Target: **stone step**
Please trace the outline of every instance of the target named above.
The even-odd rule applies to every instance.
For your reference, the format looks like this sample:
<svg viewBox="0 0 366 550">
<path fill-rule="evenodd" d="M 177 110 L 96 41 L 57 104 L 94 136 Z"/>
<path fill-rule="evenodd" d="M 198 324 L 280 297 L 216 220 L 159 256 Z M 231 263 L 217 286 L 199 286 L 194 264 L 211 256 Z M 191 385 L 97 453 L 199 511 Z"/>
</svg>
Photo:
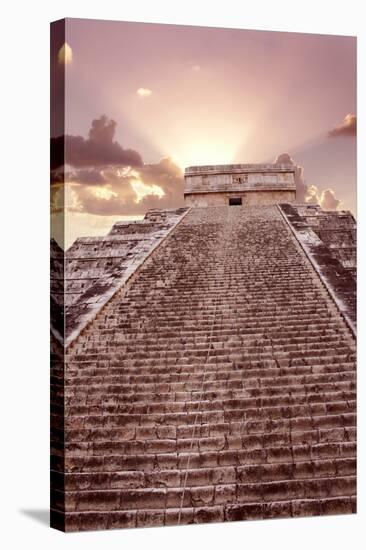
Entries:
<svg viewBox="0 0 366 550">
<path fill-rule="evenodd" d="M 59 382 L 64 387 L 66 396 L 79 395 L 77 396 L 88 395 L 90 400 L 92 395 L 111 388 L 111 397 L 115 398 L 116 393 L 123 399 L 141 400 L 145 398 L 149 401 L 153 400 L 158 401 L 160 395 L 169 394 L 172 401 L 192 400 L 198 393 L 207 399 L 213 399 L 217 396 L 240 397 L 283 395 L 300 395 L 305 392 L 311 394 L 313 390 L 317 393 L 332 391 L 346 391 L 355 389 L 354 375 L 344 371 L 338 375 L 332 376 L 325 382 L 318 384 L 299 384 L 281 389 L 281 386 L 252 388 L 248 387 L 236 388 L 219 388 L 210 390 L 201 388 L 187 392 L 177 390 L 168 383 L 135 385 L 130 383 L 123 384 L 123 378 L 120 374 L 112 375 L 94 375 L 69 377 L 64 385 L 62 377 L 53 377 L 50 384 Z M 299 373 L 297 368 L 293 368 L 294 374 L 308 374 L 312 371 L 302 369 Z M 258 379 L 256 375 L 260 374 L 254 369 L 247 373 L 248 377 L 252 375 L 254 380 Z M 277 375 L 276 369 L 267 369 L 267 375 Z M 288 374 L 289 369 L 286 369 L 282 376 Z M 114 391 L 113 387 L 118 387 L 118 392 Z"/>
<path fill-rule="evenodd" d="M 236 427 L 240 422 L 242 426 L 240 433 L 244 435 L 260 435 L 272 433 L 278 433 L 288 430 L 292 432 L 331 429 L 337 429 L 337 434 L 341 428 L 352 428 L 356 426 L 356 414 L 352 412 L 342 412 L 337 414 L 297 417 L 278 417 L 274 419 L 248 420 L 243 420 L 243 415 L 235 414 L 231 411 L 226 414 L 199 413 L 188 415 L 167 415 L 163 418 L 153 418 L 142 423 L 139 415 L 120 415 L 118 418 L 119 424 L 114 417 L 105 420 L 101 417 L 90 417 L 84 420 L 83 430 L 70 431 L 70 436 L 73 435 L 79 438 L 86 438 L 99 429 L 104 430 L 112 440 L 106 443 L 105 448 L 118 444 L 114 440 L 120 436 L 125 437 L 126 429 L 130 429 L 132 433 L 138 433 L 134 430 L 154 427 L 157 422 L 161 428 L 174 433 L 174 429 L 180 433 L 184 433 L 182 426 L 186 426 L 186 430 L 191 430 L 191 426 L 211 424 L 216 418 L 216 426 L 231 424 Z M 175 439 L 173 439 L 165 444 L 161 443 L 167 447 L 173 447 Z M 77 425 L 77 420 L 69 419 L 69 425 Z M 216 445 L 223 443 L 215 440 L 211 444 Z M 66 433 L 65 439 L 69 438 Z"/>
<path fill-rule="evenodd" d="M 119 393 L 132 388 L 136 391 L 152 388 L 156 392 L 172 391 L 176 392 L 185 391 L 213 391 L 223 389 L 248 389 L 279 388 L 295 386 L 302 384 L 330 384 L 348 380 L 355 380 L 355 373 L 354 366 L 350 362 L 345 369 L 343 364 L 336 364 L 332 367 L 325 367 L 321 369 L 317 367 L 308 367 L 306 373 L 302 368 L 300 373 L 296 368 L 265 369 L 258 373 L 255 369 L 247 374 L 245 378 L 237 370 L 223 371 L 216 368 L 199 372 L 186 372 L 164 375 L 165 370 L 156 369 L 156 375 L 137 375 L 126 373 L 126 377 L 121 375 L 119 384 L 110 384 L 107 389 L 110 394 Z M 88 387 L 88 392 L 91 396 L 99 388 L 95 387 Z M 73 387 L 67 383 L 66 388 L 71 391 Z M 84 386 L 78 385 L 81 390 Z"/>
<path fill-rule="evenodd" d="M 147 472 L 135 471 L 68 473 L 64 476 L 56 471 L 52 471 L 51 478 L 51 487 L 57 489 L 63 488 L 63 483 L 66 491 L 74 491 L 119 489 L 164 488 L 201 487 L 212 485 L 220 490 L 220 486 L 231 484 L 269 482 L 274 481 L 297 480 L 313 478 L 340 477 L 356 476 L 356 458 L 339 458 L 332 460 L 302 461 L 240 466 L 236 467 L 223 467 L 180 470 L 164 470 Z"/>
<path fill-rule="evenodd" d="M 240 459 L 247 459 L 252 463 L 256 457 L 260 463 L 266 462 L 269 457 L 277 456 L 280 462 L 282 457 L 290 457 L 293 448 L 300 460 L 328 458 L 327 452 L 331 453 L 330 458 L 340 456 L 353 457 L 356 452 L 355 444 L 356 434 L 356 427 L 350 427 L 325 429 L 282 431 L 275 431 L 271 433 L 242 435 L 245 430 L 241 422 L 224 424 L 191 426 L 161 426 L 120 428 L 116 435 L 120 438 L 120 442 L 110 440 L 110 448 L 107 454 L 110 456 L 124 448 L 124 441 L 134 441 L 142 438 L 146 441 L 157 440 L 171 435 L 180 440 L 190 440 L 195 438 L 222 437 L 227 438 L 227 445 L 223 457 L 235 462 L 235 454 L 226 451 L 239 451 Z M 103 471 L 103 456 L 100 452 L 101 448 L 109 449 L 107 444 L 80 442 L 76 443 L 68 442 L 67 471 Z M 53 441 L 53 455 L 51 460 L 54 470 L 63 470 L 63 449 L 57 447 L 57 441 Z M 201 451 L 202 461 L 212 461 L 212 451 Z M 168 453 L 167 458 L 169 464 L 173 464 L 181 454 Z M 144 456 L 135 454 L 137 468 Z M 186 458 L 190 456 L 198 450 L 193 448 L 185 454 Z M 133 464 L 131 457 L 124 455 L 129 465 Z M 155 469 L 154 462 L 149 454 L 149 464 Z M 98 431 L 93 428 L 91 436 Z M 339 443 L 343 443 L 343 449 L 339 448 Z M 161 457 L 159 452 L 153 457 Z M 309 445 L 313 446 L 309 453 Z M 286 449 L 290 448 L 290 454 Z"/>
<path fill-rule="evenodd" d="M 210 506 L 192 507 L 160 509 L 123 510 L 103 512 L 99 511 L 69 512 L 66 517 L 65 531 L 84 531 L 88 530 L 165 526 L 181 524 L 196 524 L 216 522 L 298 517 L 303 516 L 346 514 L 356 512 L 356 498 L 352 496 L 343 496 L 339 497 L 323 498 L 309 499 L 311 498 L 244 504 L 238 504 L 223 506 Z M 62 525 L 64 520 L 59 511 L 53 509 L 50 514 L 54 523 L 58 522 Z"/>
<path fill-rule="evenodd" d="M 331 442 L 297 444 L 282 446 L 269 446 L 262 448 L 253 448 L 236 450 L 206 451 L 198 452 L 192 451 L 183 453 L 167 453 L 124 455 L 119 452 L 120 444 L 116 443 L 109 443 L 109 445 L 95 443 L 67 443 L 65 459 L 63 456 L 63 448 L 59 446 L 57 442 L 52 442 L 51 453 L 51 466 L 54 470 L 67 472 L 106 471 L 110 472 L 119 471 L 142 471 L 146 472 L 170 469 L 177 469 L 181 470 L 229 466 L 258 465 L 268 463 L 296 462 L 309 460 L 314 461 L 326 459 L 332 460 L 340 458 L 356 458 L 356 441 Z M 258 441 L 269 441 L 269 435 L 258 434 L 250 436 Z M 276 440 L 277 434 L 272 434 L 272 439 Z"/>
<path fill-rule="evenodd" d="M 206 365 L 216 364 L 218 367 L 224 364 L 233 366 L 242 365 L 244 369 L 249 365 L 265 365 L 274 364 L 279 368 L 288 366 L 317 365 L 346 363 L 355 360 L 355 355 L 354 350 L 348 348 L 344 348 L 335 353 L 330 348 L 327 354 L 314 352 L 305 355 L 300 352 L 282 352 L 278 351 L 273 354 L 269 352 L 263 353 L 251 353 L 239 351 L 235 353 L 227 352 L 213 355 L 200 352 L 197 356 L 192 354 L 185 356 L 183 353 L 179 354 L 174 353 L 171 357 L 161 357 L 160 354 L 156 354 L 151 358 L 146 356 L 147 354 L 138 354 L 134 357 L 126 357 L 126 354 L 115 351 L 112 359 L 109 354 L 97 353 L 79 356 L 79 361 L 73 361 L 74 366 L 84 371 L 85 367 L 93 364 L 104 365 L 108 364 L 111 368 L 122 366 L 137 367 L 142 368 L 153 367 L 170 366 L 173 373 L 175 368 L 187 366 L 198 366 L 202 368 Z"/>
<path fill-rule="evenodd" d="M 110 442 L 114 449 L 116 444 L 123 455 L 128 455 L 140 453 L 188 452 L 192 451 L 201 452 L 209 450 L 216 451 L 231 449 L 245 449 L 248 442 L 253 443 L 249 435 L 240 435 L 246 430 L 246 425 L 241 426 L 239 422 L 233 423 L 220 423 L 216 425 L 205 424 L 199 425 L 175 426 L 161 426 L 157 429 L 151 426 L 133 426 L 118 428 L 102 427 L 96 428 L 84 427 L 79 418 L 72 417 L 67 419 L 67 434 L 66 441 L 73 444 L 91 442 L 107 447 Z M 316 443 L 321 442 L 348 441 L 356 435 L 353 427 L 346 427 L 322 429 L 317 432 L 315 428 L 302 430 L 300 425 L 300 430 L 296 428 L 289 433 L 287 440 L 279 431 L 279 440 L 287 442 L 290 446 L 294 443 Z M 256 440 L 260 437 L 256 433 Z M 271 443 L 273 438 L 268 438 Z"/>
<path fill-rule="evenodd" d="M 102 403 L 107 407 L 112 406 L 116 407 L 124 403 L 193 403 L 198 401 L 223 403 L 232 400 L 241 400 L 245 405 L 251 402 L 252 406 L 281 405 L 337 401 L 355 399 L 356 393 L 355 388 L 351 389 L 352 383 L 341 383 L 337 388 L 330 384 L 320 392 L 317 387 L 314 393 L 310 391 L 304 393 L 304 386 L 298 386 L 298 392 L 278 392 L 278 394 L 261 392 L 252 396 L 247 390 L 227 390 L 184 392 L 176 393 L 172 392 L 160 393 L 141 393 L 121 392 L 115 393 Z M 77 387 L 71 392 L 67 389 L 63 396 L 66 406 L 81 404 L 99 406 L 101 397 L 108 392 L 108 385 L 101 385 L 91 397 L 88 393 L 88 387 L 84 385 L 84 391 Z"/>
<path fill-rule="evenodd" d="M 345 331 L 350 332 L 341 321 L 337 318 L 313 320 L 308 318 L 304 320 L 298 318 L 294 319 L 276 319 L 278 318 L 268 319 L 267 317 L 259 322 L 256 318 L 249 320 L 244 324 L 237 324 L 222 322 L 218 325 L 211 324 L 207 329 L 200 326 L 185 326 L 183 322 L 180 327 L 173 329 L 169 326 L 165 327 L 155 327 L 153 331 L 147 328 L 141 321 L 133 328 L 129 325 L 124 325 L 118 321 L 116 323 L 106 320 L 102 323 L 95 322 L 93 333 L 97 335 L 103 331 L 107 325 L 115 330 L 122 331 L 126 338 L 134 336 L 141 338 L 158 338 L 163 335 L 170 334 L 174 337 L 205 336 L 209 334 L 217 334 L 238 333 L 243 335 L 255 333 L 268 334 L 278 331 L 286 330 L 302 332 L 318 330 L 320 335 L 323 330 Z M 68 355 L 74 355 L 73 351 L 83 344 L 84 342 L 78 341 L 73 345 L 71 353 L 66 349 Z M 85 343 L 88 339 L 88 328 L 85 330 Z"/>
<path fill-rule="evenodd" d="M 246 339 L 234 338 L 226 340 L 218 337 L 208 337 L 204 342 L 172 342 L 168 344 L 164 341 L 149 345 L 136 342 L 135 345 L 129 342 L 125 342 L 123 338 L 111 341 L 98 339 L 98 346 L 89 350 L 90 353 L 104 353 L 109 349 L 117 348 L 119 353 L 123 350 L 126 355 L 131 354 L 145 354 L 154 355 L 158 353 L 161 356 L 169 352 L 180 352 L 184 355 L 188 355 L 193 354 L 197 351 L 201 353 L 216 350 L 242 350 L 248 353 L 260 349 L 261 353 L 268 351 L 276 352 L 281 351 L 285 352 L 290 351 L 302 350 L 306 351 L 310 350 L 327 349 L 331 346 L 335 349 L 345 348 L 345 338 L 336 337 L 327 337 L 311 338 L 301 337 L 289 339 L 247 338 Z M 94 345 L 97 345 L 97 343 L 94 339 Z"/>
<path fill-rule="evenodd" d="M 350 343 L 354 341 L 352 340 L 345 331 L 342 333 L 321 334 L 301 332 L 299 331 L 295 334 L 278 334 L 258 333 L 245 335 L 237 331 L 227 335 L 221 334 L 208 334 L 196 337 L 192 336 L 185 337 L 181 336 L 177 336 L 168 338 L 164 337 L 151 339 L 145 338 L 139 338 L 134 341 L 120 332 L 116 332 L 112 338 L 107 334 L 95 334 L 87 341 L 94 342 L 94 345 L 102 344 L 104 346 L 109 344 L 113 346 L 123 345 L 128 346 L 136 345 L 136 349 L 143 349 L 156 351 L 171 346 L 175 348 L 190 349 L 196 347 L 200 348 L 207 345 L 207 343 L 224 345 L 229 344 L 233 344 L 248 345 L 253 343 L 282 345 L 291 344 L 306 344 L 324 342 L 332 343 L 333 342 L 338 343 L 346 341 Z"/>
<path fill-rule="evenodd" d="M 94 511 L 100 510 L 107 511 L 146 509 L 164 509 L 186 507 L 200 507 L 204 505 L 221 505 L 278 501 L 292 499 L 307 499 L 351 496 L 355 494 L 356 480 L 355 476 L 347 476 L 337 477 L 325 477 L 256 483 L 242 483 L 212 486 L 190 487 L 176 489 L 168 488 L 120 489 L 99 490 L 67 491 L 66 512 L 84 511 L 89 510 L 91 505 Z"/>
<path fill-rule="evenodd" d="M 250 208 L 236 209 L 221 208 L 193 209 L 139 270 L 126 291 L 117 292 L 67 351 L 65 376 L 62 363 L 53 368 L 52 386 L 61 391 L 53 399 L 52 463 L 53 518 L 66 502 L 66 530 L 182 523 L 353 512 L 355 508 L 356 405 L 355 400 L 355 341 L 337 308 L 294 239 L 277 207 Z"/>
<path fill-rule="evenodd" d="M 188 412 L 196 410 L 195 403 L 202 403 L 202 407 L 198 405 L 201 411 L 210 410 L 208 403 L 213 403 L 213 401 L 208 399 L 201 399 L 199 395 L 192 395 L 190 401 L 182 396 L 181 400 L 172 401 L 171 397 L 163 401 L 155 399 L 153 395 L 150 399 L 137 399 L 117 395 L 107 398 L 102 405 L 100 401 L 103 392 L 91 398 L 88 397 L 83 400 L 78 397 L 65 397 L 65 406 L 67 410 L 77 410 L 81 415 L 81 411 L 91 411 L 95 414 L 116 414 L 121 413 L 125 410 L 125 402 L 129 401 L 138 405 L 142 403 L 148 403 L 155 406 L 161 407 L 161 403 L 166 404 L 166 408 L 172 412 L 182 412 L 177 409 L 183 409 L 179 404 L 191 403 L 191 405 L 186 408 Z M 245 404 L 251 402 L 253 407 L 259 402 L 263 406 L 282 406 L 323 403 L 323 404 L 338 403 L 342 402 L 352 404 L 355 400 L 356 394 L 355 390 L 351 391 L 333 392 L 315 394 L 310 397 L 303 394 L 293 395 L 280 395 L 273 397 L 266 397 L 244 398 L 240 396 L 229 396 L 231 401 L 243 401 L 243 408 Z M 62 410 L 57 406 L 64 403 L 62 395 L 58 401 L 53 401 L 51 405 L 51 412 L 54 414 L 62 414 Z M 152 405 L 151 414 L 155 410 Z"/>
</svg>

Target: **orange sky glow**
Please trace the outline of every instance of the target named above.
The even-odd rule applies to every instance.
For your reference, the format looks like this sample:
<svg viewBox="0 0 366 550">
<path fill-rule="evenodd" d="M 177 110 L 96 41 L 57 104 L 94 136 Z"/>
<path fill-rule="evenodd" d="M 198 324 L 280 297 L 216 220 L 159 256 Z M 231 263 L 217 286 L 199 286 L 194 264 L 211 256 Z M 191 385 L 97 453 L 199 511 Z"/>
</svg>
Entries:
<svg viewBox="0 0 366 550">
<path fill-rule="evenodd" d="M 65 239 L 66 248 L 79 236 L 105 234 L 118 219 L 140 219 L 149 208 L 179 207 L 183 202 L 182 172 L 186 166 L 201 164 L 272 162 L 281 153 L 288 152 L 296 164 L 303 166 L 306 184 L 316 188 L 319 196 L 329 188 L 340 201 L 339 207 L 356 212 L 356 38 L 348 37 L 183 26 L 68 19 L 66 25 L 66 44 L 55 41 L 53 71 L 65 71 L 66 109 L 64 131 L 54 123 L 52 138 L 63 134 L 73 136 L 66 151 L 66 174 L 65 199 L 67 235 Z M 51 195 L 55 208 L 61 202 L 56 182 Z"/>
</svg>

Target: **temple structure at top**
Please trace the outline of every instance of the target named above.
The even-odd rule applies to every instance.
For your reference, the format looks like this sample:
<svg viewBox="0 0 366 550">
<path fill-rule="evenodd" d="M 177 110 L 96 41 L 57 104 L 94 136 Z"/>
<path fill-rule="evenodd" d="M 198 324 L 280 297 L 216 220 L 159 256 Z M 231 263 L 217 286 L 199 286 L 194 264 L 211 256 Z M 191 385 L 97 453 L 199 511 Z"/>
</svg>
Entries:
<svg viewBox="0 0 366 550">
<path fill-rule="evenodd" d="M 292 164 L 233 164 L 230 165 L 192 166 L 185 169 L 185 188 L 184 193 L 186 206 L 200 207 L 234 205 L 269 205 L 279 203 L 295 203 L 296 192 L 295 173 L 296 167 Z"/>
</svg>

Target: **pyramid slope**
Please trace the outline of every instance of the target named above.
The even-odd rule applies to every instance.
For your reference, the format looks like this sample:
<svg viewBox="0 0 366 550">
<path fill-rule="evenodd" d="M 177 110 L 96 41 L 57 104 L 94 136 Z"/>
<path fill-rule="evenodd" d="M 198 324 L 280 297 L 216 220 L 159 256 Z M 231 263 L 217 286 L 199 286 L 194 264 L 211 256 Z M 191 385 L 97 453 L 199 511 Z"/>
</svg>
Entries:
<svg viewBox="0 0 366 550">
<path fill-rule="evenodd" d="M 355 340 L 352 332 L 278 207 L 274 206 L 192 208 L 145 261 L 126 291 L 120 288 L 67 349 L 65 373 L 65 448 L 55 445 L 52 454 L 52 523 L 66 530 L 77 530 L 193 523 L 355 512 Z"/>
</svg>

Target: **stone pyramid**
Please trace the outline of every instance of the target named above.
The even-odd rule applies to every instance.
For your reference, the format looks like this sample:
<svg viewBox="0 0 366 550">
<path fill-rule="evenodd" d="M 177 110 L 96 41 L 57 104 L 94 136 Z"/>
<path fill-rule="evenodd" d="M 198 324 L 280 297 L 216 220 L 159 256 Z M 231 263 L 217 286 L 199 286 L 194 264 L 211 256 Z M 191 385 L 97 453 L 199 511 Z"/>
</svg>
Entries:
<svg viewBox="0 0 366 550">
<path fill-rule="evenodd" d="M 65 285 L 65 316 L 58 309 L 52 329 L 51 430 L 51 522 L 55 528 L 70 531 L 352 513 L 356 505 L 356 395 L 355 391 L 356 287 L 356 221 L 348 211 L 325 212 L 317 205 L 295 203 L 294 167 L 283 165 L 234 165 L 190 168 L 186 171 L 186 208 L 168 211 L 150 211 L 141 222 L 115 224 L 108 236 L 78 239 L 65 255 L 63 278 L 57 245 L 53 244 L 55 290 Z"/>
</svg>

